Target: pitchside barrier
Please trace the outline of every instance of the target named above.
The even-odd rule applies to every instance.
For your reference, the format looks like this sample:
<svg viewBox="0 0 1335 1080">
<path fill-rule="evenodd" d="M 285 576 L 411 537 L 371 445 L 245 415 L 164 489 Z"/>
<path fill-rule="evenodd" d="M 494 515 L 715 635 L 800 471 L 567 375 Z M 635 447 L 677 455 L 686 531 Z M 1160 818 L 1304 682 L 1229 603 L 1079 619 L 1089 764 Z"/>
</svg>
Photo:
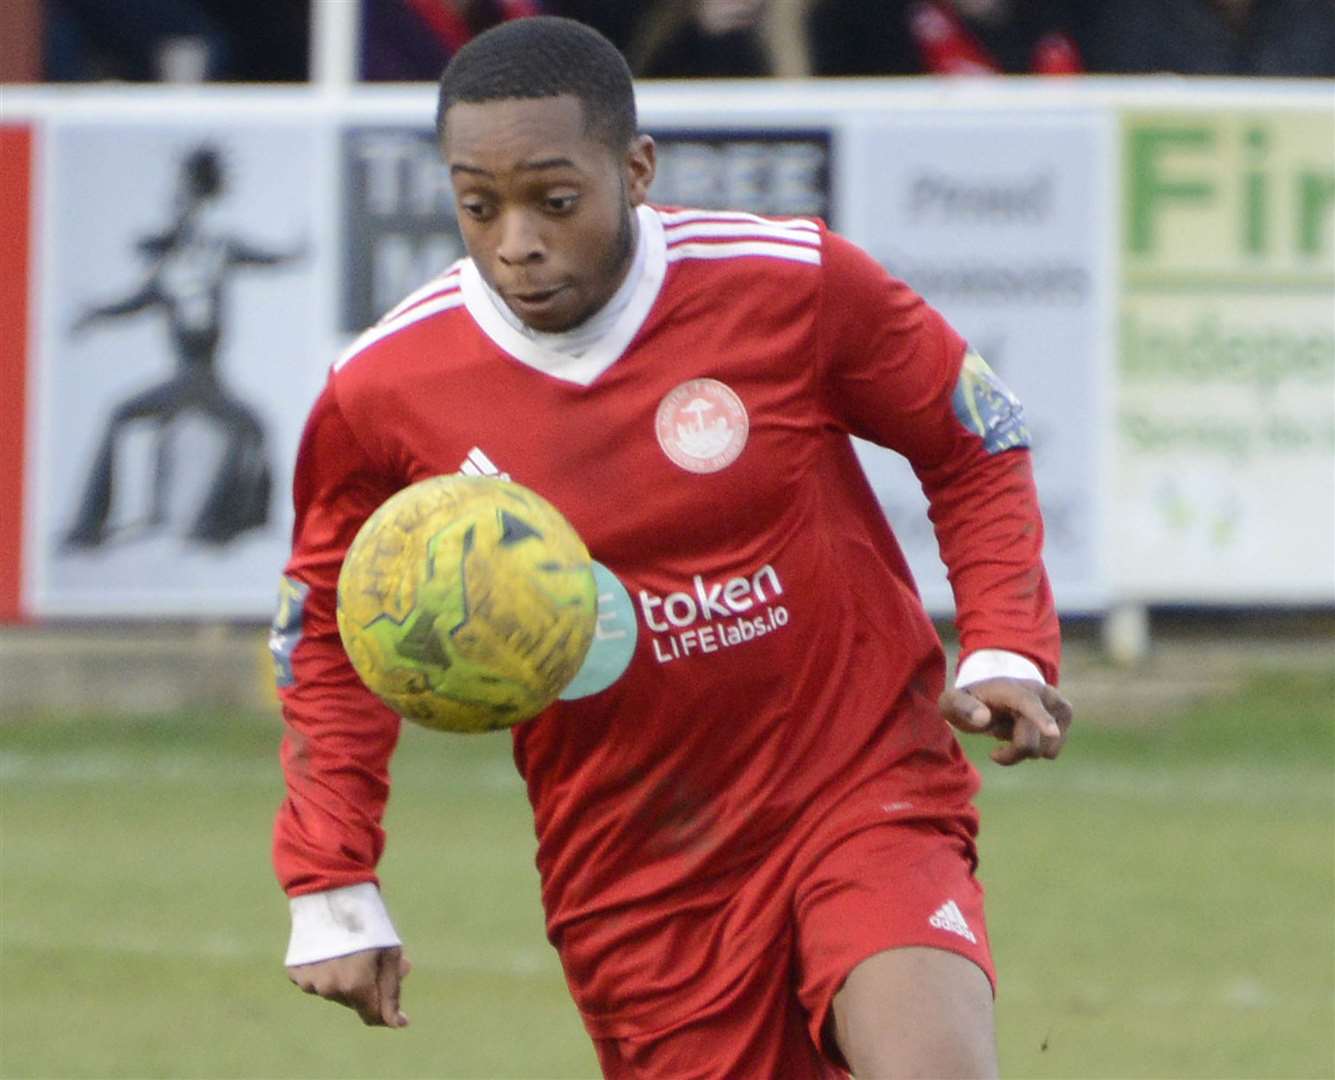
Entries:
<svg viewBox="0 0 1335 1080">
<path fill-rule="evenodd" d="M 1047 563 L 1065 613 L 1118 613 L 1134 634 L 1143 605 L 1322 605 L 1335 603 L 1335 93 L 1331 83 L 1089 80 L 648 85 L 641 90 L 642 123 L 660 147 L 655 202 L 823 217 L 937 305 L 1026 404 L 1047 525 Z M 292 526 L 287 487 L 301 424 L 333 358 L 357 332 L 462 252 L 448 181 L 433 147 L 433 87 L 287 88 L 4 89 L 0 134 L 0 210 L 5 221 L 0 319 L 0 617 L 8 621 L 145 618 L 267 620 Z M 862 461 L 935 614 L 948 614 L 952 601 L 915 477 L 893 454 L 862 446 Z"/>
</svg>

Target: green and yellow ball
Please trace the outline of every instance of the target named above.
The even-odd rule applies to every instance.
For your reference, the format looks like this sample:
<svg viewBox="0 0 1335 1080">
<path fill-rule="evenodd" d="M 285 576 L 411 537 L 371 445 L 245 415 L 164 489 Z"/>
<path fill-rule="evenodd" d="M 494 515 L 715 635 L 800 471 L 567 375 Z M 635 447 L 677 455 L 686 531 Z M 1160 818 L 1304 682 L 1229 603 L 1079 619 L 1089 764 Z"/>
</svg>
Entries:
<svg viewBox="0 0 1335 1080">
<path fill-rule="evenodd" d="M 597 595 L 591 558 L 582 540 L 559 511 L 533 491 L 512 482 L 490 477 L 439 476 L 411 485 L 389 498 L 362 526 L 347 553 L 338 580 L 337 621 L 346 652 L 363 683 L 400 715 L 434 729 L 474 732 L 510 727 L 532 718 L 549 706 L 578 672 L 595 634 Z"/>
</svg>

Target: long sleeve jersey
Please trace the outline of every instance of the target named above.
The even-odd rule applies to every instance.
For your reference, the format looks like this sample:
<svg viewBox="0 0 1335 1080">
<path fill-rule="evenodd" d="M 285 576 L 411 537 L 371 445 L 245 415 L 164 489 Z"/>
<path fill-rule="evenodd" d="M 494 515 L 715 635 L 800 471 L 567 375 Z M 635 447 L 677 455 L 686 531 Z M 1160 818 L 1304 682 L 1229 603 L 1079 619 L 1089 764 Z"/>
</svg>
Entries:
<svg viewBox="0 0 1335 1080">
<path fill-rule="evenodd" d="M 893 534 L 855 458 L 852 435 L 903 453 L 921 481 L 955 594 L 963 662 L 1056 681 L 1059 649 L 1056 615 L 1040 556 L 1043 534 L 1019 404 L 933 308 L 854 245 L 812 220 L 640 207 L 639 251 L 617 308 L 586 348 L 558 350 L 508 317 L 467 259 L 406 300 L 336 362 L 306 425 L 295 477 L 296 526 L 276 637 L 286 734 L 281 754 L 289 791 L 277 818 L 274 851 L 279 881 L 292 897 L 374 885 L 398 719 L 359 682 L 342 649 L 335 622 L 335 586 L 343 554 L 363 521 L 390 494 L 429 475 L 500 473 L 539 492 L 568 517 L 596 560 L 600 592 L 598 634 L 582 672 L 556 705 L 513 732 L 515 760 L 533 806 L 546 924 L 591 1031 L 615 1030 L 659 1001 L 678 974 L 646 974 L 648 944 L 672 933 L 673 913 L 716 906 L 803 812 L 838 801 L 865 776 L 898 769 L 906 783 L 968 801 L 978 781 L 933 704 L 945 681 L 942 649 Z"/>
</svg>

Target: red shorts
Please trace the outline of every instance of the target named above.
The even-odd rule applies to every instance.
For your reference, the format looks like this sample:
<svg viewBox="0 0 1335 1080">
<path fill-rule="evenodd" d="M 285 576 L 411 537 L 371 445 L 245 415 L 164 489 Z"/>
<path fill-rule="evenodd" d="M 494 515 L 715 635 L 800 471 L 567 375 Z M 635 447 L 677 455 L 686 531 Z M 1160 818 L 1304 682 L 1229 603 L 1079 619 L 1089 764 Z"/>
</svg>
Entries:
<svg viewBox="0 0 1335 1080">
<path fill-rule="evenodd" d="M 842 1059 L 828 1032 L 832 1001 L 853 968 L 873 954 L 896 947 L 927 946 L 955 952 L 975 962 L 996 986 L 983 914 L 983 889 L 974 876 L 976 819 L 971 807 L 953 817 L 869 822 L 835 837 L 821 830 L 797 851 L 785 853 L 785 865 L 757 875 L 773 916 L 767 960 L 741 970 L 709 1005 L 659 1031 L 594 1040 L 602 1068 L 608 1080 L 757 1077 L 802 1080 L 845 1076 Z"/>
</svg>

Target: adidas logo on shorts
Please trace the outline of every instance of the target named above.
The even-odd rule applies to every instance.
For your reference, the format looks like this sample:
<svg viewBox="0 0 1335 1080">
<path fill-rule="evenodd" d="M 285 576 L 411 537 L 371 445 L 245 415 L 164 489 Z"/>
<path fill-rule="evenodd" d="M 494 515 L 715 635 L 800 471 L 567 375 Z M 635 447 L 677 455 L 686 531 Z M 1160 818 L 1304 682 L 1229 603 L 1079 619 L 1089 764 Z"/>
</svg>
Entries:
<svg viewBox="0 0 1335 1080">
<path fill-rule="evenodd" d="M 977 944 L 977 938 L 968 925 L 955 901 L 948 899 L 929 919 L 929 924 L 935 928 L 956 934 L 964 938 L 973 944 Z"/>
</svg>

